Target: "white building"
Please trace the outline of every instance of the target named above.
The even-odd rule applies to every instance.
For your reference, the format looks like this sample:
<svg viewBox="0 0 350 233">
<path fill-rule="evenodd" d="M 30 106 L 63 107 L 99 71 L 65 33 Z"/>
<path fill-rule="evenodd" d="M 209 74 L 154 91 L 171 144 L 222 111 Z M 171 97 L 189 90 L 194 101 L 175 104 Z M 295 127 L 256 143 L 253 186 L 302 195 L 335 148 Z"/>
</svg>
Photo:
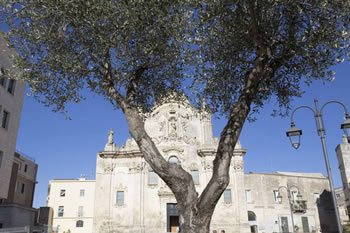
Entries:
<svg viewBox="0 0 350 233">
<path fill-rule="evenodd" d="M 92 184 L 94 181 L 51 181 L 48 205 L 54 208 L 54 227 L 60 226 L 61 232 L 69 230 L 73 233 L 81 231 L 75 225 L 79 219 L 76 213 L 78 206 L 90 205 L 90 210 L 94 204 L 94 210 L 89 217 L 93 217 L 93 225 L 91 231 L 86 229 L 85 233 L 114 233 L 118 232 L 129 233 L 154 233 L 177 232 L 179 224 L 179 217 L 174 196 L 170 190 L 160 178 L 156 175 L 145 161 L 134 140 L 130 139 L 120 149 L 114 144 L 113 133 L 110 131 L 105 149 L 97 155 L 95 188 Z M 238 142 L 235 150 L 230 169 L 230 183 L 217 204 L 211 223 L 211 232 L 242 233 L 252 232 L 256 233 L 293 232 L 292 215 L 294 220 L 294 225 L 298 232 L 321 232 L 335 232 L 336 223 L 329 216 L 335 214 L 330 205 L 323 207 L 324 203 L 330 203 L 327 179 L 320 174 L 288 173 L 260 174 L 254 173 L 244 174 L 244 163 L 243 158 L 246 152 Z M 212 164 L 219 139 L 212 137 L 211 115 L 193 108 L 186 103 L 169 102 L 154 109 L 147 117 L 145 124 L 146 129 L 163 155 L 169 162 L 178 163 L 186 170 L 191 173 L 199 193 L 203 190 L 212 175 Z M 95 190 L 95 200 L 80 204 L 74 195 L 82 188 L 85 182 L 89 183 Z M 290 191 L 290 200 L 293 205 L 289 205 L 287 191 Z M 60 197 L 63 189 L 65 197 Z M 304 195 L 301 199 L 299 194 Z"/>
<path fill-rule="evenodd" d="M 58 232 L 85 233 L 92 232 L 93 214 L 95 195 L 95 180 L 86 180 L 83 178 L 72 180 L 58 179 L 50 181 L 48 190 L 47 205 L 48 206 L 53 208 L 53 224 L 54 228 L 58 228 Z"/>
<path fill-rule="evenodd" d="M 346 206 L 348 214 L 350 211 L 350 143 L 349 139 L 344 136 L 343 139 L 343 143 L 337 146 L 336 151 L 337 156 L 338 160 L 341 177 L 343 186 L 345 203 L 343 204 Z"/>
<path fill-rule="evenodd" d="M 11 63 L 11 56 L 13 53 L 7 46 L 5 40 L 0 36 L 0 202 L 8 197 L 9 188 L 14 154 L 16 150 L 16 142 L 23 99 L 25 85 L 13 79 L 9 78 L 14 71 L 13 71 Z"/>
</svg>

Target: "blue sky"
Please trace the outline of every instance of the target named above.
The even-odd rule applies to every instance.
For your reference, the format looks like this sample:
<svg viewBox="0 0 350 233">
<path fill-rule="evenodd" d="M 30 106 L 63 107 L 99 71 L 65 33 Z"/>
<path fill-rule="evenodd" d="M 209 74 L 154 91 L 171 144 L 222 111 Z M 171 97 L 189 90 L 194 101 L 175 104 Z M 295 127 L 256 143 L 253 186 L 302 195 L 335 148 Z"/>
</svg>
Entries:
<svg viewBox="0 0 350 233">
<path fill-rule="evenodd" d="M 68 108 L 71 120 L 66 120 L 65 116 L 54 112 L 38 103 L 31 97 L 25 95 L 17 144 L 19 150 L 35 158 L 39 166 L 34 204 L 36 207 L 45 205 L 48 182 L 52 179 L 59 178 L 78 178 L 81 174 L 90 179 L 94 179 L 96 154 L 103 149 L 107 139 L 107 133 L 109 129 L 113 129 L 115 133 L 115 140 L 119 146 L 123 144 L 129 136 L 125 119 L 120 110 L 114 110 L 112 106 L 99 96 L 89 94 L 87 100 L 79 104 L 71 105 Z M 245 159 L 245 172 L 268 172 L 283 171 L 306 172 L 319 172 L 326 174 L 325 166 L 320 141 L 317 135 L 314 120 L 312 113 L 306 110 L 299 111 L 295 116 L 296 125 L 303 130 L 302 145 L 298 150 L 293 149 L 284 133 L 289 127 L 290 122 L 289 117 L 283 118 L 270 116 L 274 103 L 270 103 L 260 113 L 256 122 L 246 123 L 241 135 L 241 144 L 248 150 Z M 350 80 L 348 76 L 350 72 L 350 63 L 343 63 L 335 68 L 337 73 L 334 81 L 325 85 L 320 82 L 315 82 L 312 86 L 303 88 L 306 92 L 303 98 L 295 99 L 292 106 L 307 105 L 313 107 L 313 101 L 315 97 L 322 104 L 330 100 L 338 100 L 342 102 L 350 109 Z M 327 134 L 328 149 L 336 187 L 341 185 L 340 177 L 335 152 L 335 146 L 341 142 L 342 132 L 340 128 L 344 115 L 342 109 L 335 105 L 331 105 L 325 109 L 324 116 Z M 214 135 L 218 136 L 225 123 L 225 119 L 218 119 L 213 119 Z"/>
</svg>

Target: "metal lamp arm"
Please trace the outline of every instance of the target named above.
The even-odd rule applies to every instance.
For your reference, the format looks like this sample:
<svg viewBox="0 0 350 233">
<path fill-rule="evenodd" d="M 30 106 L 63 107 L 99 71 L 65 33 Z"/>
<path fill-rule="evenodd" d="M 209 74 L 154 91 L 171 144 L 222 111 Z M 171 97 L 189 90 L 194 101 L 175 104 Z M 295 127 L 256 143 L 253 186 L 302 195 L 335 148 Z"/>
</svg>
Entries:
<svg viewBox="0 0 350 233">
<path fill-rule="evenodd" d="M 297 186 L 293 185 L 291 186 L 289 186 L 288 189 L 290 190 L 294 189 L 293 188 L 297 190 L 298 193 L 300 193 L 299 188 Z"/>
<path fill-rule="evenodd" d="M 333 104 L 337 104 L 341 106 L 342 106 L 343 110 L 344 110 L 345 116 L 349 116 L 349 113 L 345 105 L 342 103 L 338 101 L 333 100 L 331 101 L 330 101 L 326 103 L 321 107 L 320 112 L 321 113 L 322 113 L 324 109 L 327 105 L 331 104 L 335 103 Z"/>
<path fill-rule="evenodd" d="M 316 112 L 311 107 L 304 105 L 302 106 L 298 106 L 300 107 L 295 108 L 291 114 L 291 123 L 295 124 L 294 123 L 294 115 L 296 111 L 303 108 L 308 109 L 312 111 L 315 116 L 316 114 Z"/>
</svg>

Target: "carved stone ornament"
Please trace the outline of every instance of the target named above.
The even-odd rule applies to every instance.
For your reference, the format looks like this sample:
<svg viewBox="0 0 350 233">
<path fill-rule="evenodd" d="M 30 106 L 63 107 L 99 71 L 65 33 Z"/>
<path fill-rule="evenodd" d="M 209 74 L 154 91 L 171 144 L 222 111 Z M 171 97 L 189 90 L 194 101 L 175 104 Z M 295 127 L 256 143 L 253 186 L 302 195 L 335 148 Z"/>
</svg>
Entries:
<svg viewBox="0 0 350 233">
<path fill-rule="evenodd" d="M 238 171 L 243 170 L 244 166 L 244 161 L 241 159 L 235 159 L 233 162 L 233 166 L 234 170 Z"/>
<path fill-rule="evenodd" d="M 129 172 L 132 173 L 140 173 L 143 169 L 143 168 L 140 163 L 136 163 L 134 162 L 129 168 Z"/>
<path fill-rule="evenodd" d="M 202 165 L 205 171 L 212 171 L 213 169 L 213 162 L 211 161 L 204 161 L 203 160 Z"/>
<path fill-rule="evenodd" d="M 105 173 L 109 174 L 112 173 L 115 167 L 115 163 L 109 162 L 103 162 L 103 167 L 104 173 Z"/>
</svg>

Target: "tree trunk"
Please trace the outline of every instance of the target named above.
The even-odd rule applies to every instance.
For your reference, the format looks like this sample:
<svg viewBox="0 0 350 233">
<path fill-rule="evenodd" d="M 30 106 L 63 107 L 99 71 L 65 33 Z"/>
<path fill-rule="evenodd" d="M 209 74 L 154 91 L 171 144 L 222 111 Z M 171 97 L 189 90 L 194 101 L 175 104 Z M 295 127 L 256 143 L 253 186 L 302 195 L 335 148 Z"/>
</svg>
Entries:
<svg viewBox="0 0 350 233">
<path fill-rule="evenodd" d="M 180 232 L 183 233 L 209 233 L 210 231 L 210 225 L 211 219 L 213 212 L 209 216 L 202 213 L 199 213 L 193 210 L 193 208 L 189 208 L 184 211 L 180 211 Z"/>
</svg>

